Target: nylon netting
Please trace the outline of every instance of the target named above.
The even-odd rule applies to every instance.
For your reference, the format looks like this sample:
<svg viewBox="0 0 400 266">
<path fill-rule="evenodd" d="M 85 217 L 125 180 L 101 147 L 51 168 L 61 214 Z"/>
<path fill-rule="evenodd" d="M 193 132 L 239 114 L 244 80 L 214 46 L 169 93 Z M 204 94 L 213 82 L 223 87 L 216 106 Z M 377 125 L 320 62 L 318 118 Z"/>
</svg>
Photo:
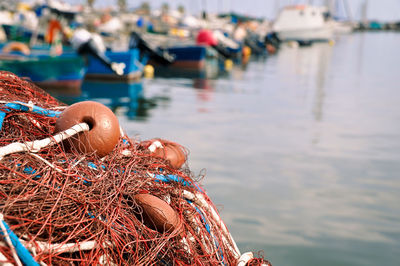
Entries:
<svg viewBox="0 0 400 266">
<path fill-rule="evenodd" d="M 219 264 L 230 265 L 237 264 L 240 254 L 235 253 L 235 244 L 218 214 L 214 205 L 202 188 L 198 185 L 192 172 L 185 166 L 179 170 L 172 169 L 166 160 L 152 156 L 142 142 L 123 136 L 113 151 L 101 159 L 92 154 L 80 154 L 74 150 L 66 152 L 62 143 L 46 147 L 37 152 L 24 152 L 12 153 L 0 159 L 0 211 L 4 216 L 4 220 L 37 262 L 49 265 L 88 265 L 93 264 L 116 265 L 215 265 Z M 41 107 L 54 112 L 63 110 L 66 106 L 50 96 L 46 92 L 8 72 L 0 71 L 0 112 L 3 116 L 0 134 L 0 147 L 17 142 L 24 143 L 52 136 L 57 116 L 46 116 L 33 112 L 30 108 L 14 109 L 7 107 L 7 103 L 18 101 Z M 162 233 L 149 227 L 143 221 L 142 210 L 133 197 L 140 193 L 149 193 L 167 202 L 177 213 L 182 224 L 181 229 Z M 0 236 L 0 252 L 9 262 L 14 262 L 12 249 L 6 244 L 4 236 Z M 265 259 L 258 258 L 248 261 L 253 264 L 270 264 Z"/>
</svg>

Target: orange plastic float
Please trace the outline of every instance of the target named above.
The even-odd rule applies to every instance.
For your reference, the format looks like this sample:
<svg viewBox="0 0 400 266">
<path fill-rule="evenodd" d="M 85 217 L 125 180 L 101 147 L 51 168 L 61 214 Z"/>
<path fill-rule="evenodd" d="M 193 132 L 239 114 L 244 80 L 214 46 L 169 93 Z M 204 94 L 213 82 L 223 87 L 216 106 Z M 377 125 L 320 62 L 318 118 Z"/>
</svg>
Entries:
<svg viewBox="0 0 400 266">
<path fill-rule="evenodd" d="M 67 148 L 73 147 L 78 151 L 82 153 L 88 153 L 95 152 L 98 156 L 103 157 L 112 151 L 118 142 L 120 137 L 120 129 L 118 119 L 110 109 L 102 104 L 91 101 L 84 101 L 72 105 L 65 109 L 56 122 L 55 133 L 57 133 L 67 129 L 77 124 L 84 122 L 88 124 L 90 129 L 89 131 L 80 133 L 75 137 L 65 142 Z"/>
<path fill-rule="evenodd" d="M 150 151 L 153 156 L 164 159 L 168 161 L 172 168 L 176 169 L 180 169 L 186 161 L 186 155 L 183 147 L 176 143 L 167 140 L 159 139 L 155 139 L 143 142 L 144 146 Z"/>
<path fill-rule="evenodd" d="M 142 208 L 138 216 L 141 216 L 144 224 L 151 229 L 156 230 L 161 233 L 169 232 L 170 233 L 176 229 L 181 230 L 182 224 L 179 217 L 177 213 L 168 203 L 157 197 L 149 194 L 138 194 L 134 196 L 136 204 Z"/>
</svg>

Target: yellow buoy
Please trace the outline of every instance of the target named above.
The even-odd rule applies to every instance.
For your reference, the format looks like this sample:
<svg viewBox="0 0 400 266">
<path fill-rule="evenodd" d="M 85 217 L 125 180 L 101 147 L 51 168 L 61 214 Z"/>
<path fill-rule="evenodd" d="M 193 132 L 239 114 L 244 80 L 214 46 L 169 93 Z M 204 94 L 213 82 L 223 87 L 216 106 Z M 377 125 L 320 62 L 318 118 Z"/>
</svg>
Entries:
<svg viewBox="0 0 400 266">
<path fill-rule="evenodd" d="M 172 35 L 176 36 L 178 33 L 178 29 L 176 28 L 172 28 L 170 31 L 171 35 Z"/>
<path fill-rule="evenodd" d="M 154 67 L 151 65 L 146 65 L 143 70 L 144 76 L 146 78 L 153 78 L 154 76 Z"/>
<path fill-rule="evenodd" d="M 233 61 L 230 59 L 226 59 L 224 63 L 224 66 L 225 70 L 230 71 L 232 69 L 233 65 Z"/>
<path fill-rule="evenodd" d="M 182 38 L 185 37 L 186 34 L 184 30 L 183 29 L 179 29 L 177 33 L 178 36 Z"/>
<path fill-rule="evenodd" d="M 329 45 L 332 46 L 336 43 L 335 42 L 334 40 L 329 40 Z"/>
</svg>

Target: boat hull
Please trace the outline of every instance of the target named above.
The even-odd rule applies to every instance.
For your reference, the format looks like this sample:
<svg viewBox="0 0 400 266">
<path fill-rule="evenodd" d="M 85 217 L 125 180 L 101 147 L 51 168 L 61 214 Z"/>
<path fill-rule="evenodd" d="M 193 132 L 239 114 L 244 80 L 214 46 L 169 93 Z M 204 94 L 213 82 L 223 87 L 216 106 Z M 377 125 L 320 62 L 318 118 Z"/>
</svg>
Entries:
<svg viewBox="0 0 400 266">
<path fill-rule="evenodd" d="M 321 28 L 303 29 L 287 30 L 277 31 L 278 38 L 282 41 L 295 41 L 306 42 L 323 41 L 327 41 L 331 40 L 333 36 L 333 32 L 330 28 L 325 27 Z"/>
<path fill-rule="evenodd" d="M 278 38 L 282 41 L 297 41 L 301 43 L 308 43 L 318 41 L 329 41 L 333 36 L 333 31 L 331 25 L 326 21 L 325 16 L 326 9 L 318 6 L 306 5 L 295 5 L 293 6 L 288 6 L 282 9 L 273 25 L 273 31 L 277 33 Z"/>
<path fill-rule="evenodd" d="M 140 79 L 142 75 L 142 70 L 143 66 L 140 61 L 140 57 L 138 49 L 131 49 L 131 50 L 120 52 L 114 52 L 108 51 L 104 54 L 113 62 L 125 64 L 124 74 L 121 76 L 119 76 L 112 71 L 109 67 L 105 65 L 98 59 L 92 56 L 89 57 L 88 65 L 86 74 L 84 79 L 91 80 L 119 81 L 136 81 Z"/>
<path fill-rule="evenodd" d="M 158 62 L 150 61 L 149 63 L 155 66 L 155 75 L 163 77 L 176 77 L 199 78 L 212 78 L 218 76 L 218 59 L 216 53 L 208 48 L 204 46 L 183 46 L 181 47 L 171 47 L 166 49 L 169 53 L 175 57 L 175 61 L 169 65 L 163 65 L 156 63 Z"/>
<path fill-rule="evenodd" d="M 79 89 L 85 73 L 85 69 L 84 62 L 81 57 L 74 55 L 60 56 L 56 57 L 41 55 L 43 56 L 31 56 L 27 57 L 19 56 L 13 56 L 7 55 L 3 57 L 0 54 L 0 69 L 12 72 L 17 75 L 28 79 L 35 83 L 43 89 L 55 89 L 59 88 L 70 89 Z"/>
</svg>

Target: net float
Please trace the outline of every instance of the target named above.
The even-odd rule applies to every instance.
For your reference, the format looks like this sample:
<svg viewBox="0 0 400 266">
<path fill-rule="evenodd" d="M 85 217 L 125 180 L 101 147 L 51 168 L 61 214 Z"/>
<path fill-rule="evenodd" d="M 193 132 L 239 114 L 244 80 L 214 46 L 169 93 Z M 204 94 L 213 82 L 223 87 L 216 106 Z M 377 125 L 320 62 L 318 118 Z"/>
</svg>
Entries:
<svg viewBox="0 0 400 266">
<path fill-rule="evenodd" d="M 161 139 L 155 139 L 145 142 L 145 143 L 150 146 L 147 147 L 153 156 L 160 158 L 162 158 L 168 161 L 172 168 L 176 169 L 180 169 L 185 162 L 186 160 L 186 155 L 182 146 L 176 143 Z"/>
<path fill-rule="evenodd" d="M 139 215 L 143 222 L 147 227 L 151 229 L 156 230 L 161 233 L 171 232 L 177 229 L 181 230 L 182 223 L 181 222 L 178 214 L 168 203 L 161 199 L 157 197 L 150 194 L 138 194 L 134 196 L 135 203 L 141 207 L 141 212 Z"/>
<path fill-rule="evenodd" d="M 76 103 L 68 107 L 63 111 L 58 119 L 57 119 L 55 127 L 55 134 L 82 122 L 87 123 L 89 127 L 89 131 L 79 133 L 76 137 L 70 139 L 64 142 L 66 146 L 66 149 L 74 148 L 81 153 L 90 153 L 94 152 L 98 156 L 102 157 L 110 153 L 118 143 L 120 136 L 120 128 L 118 120 L 114 113 L 106 106 L 100 103 L 92 101 L 85 101 Z"/>
</svg>

